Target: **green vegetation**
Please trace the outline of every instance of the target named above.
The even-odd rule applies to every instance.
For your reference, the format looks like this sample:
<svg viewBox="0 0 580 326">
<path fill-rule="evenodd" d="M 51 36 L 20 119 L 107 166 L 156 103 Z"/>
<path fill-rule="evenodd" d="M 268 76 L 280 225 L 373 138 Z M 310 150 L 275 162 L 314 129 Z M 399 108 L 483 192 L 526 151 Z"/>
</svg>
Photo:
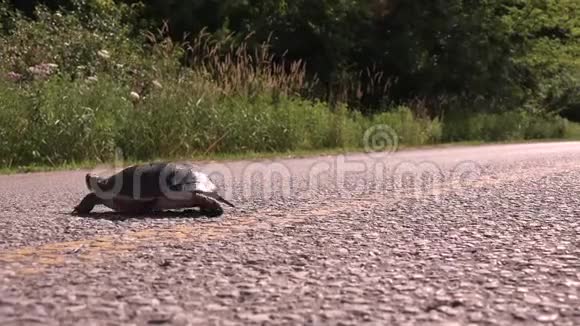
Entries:
<svg viewBox="0 0 580 326">
<path fill-rule="evenodd" d="M 475 3 L 468 1 L 365 1 L 359 2 L 259 1 L 246 4 L 238 1 L 150 1 L 145 5 L 132 1 L 93 0 L 71 1 L 48 1 L 48 5 L 24 6 L 21 1 L 18 10 L 6 0 L 0 0 L 0 169 L 27 166 L 69 166 L 86 162 L 111 161 L 120 149 L 126 159 L 139 161 L 162 158 L 254 156 L 258 153 L 301 153 L 364 148 L 365 131 L 382 123 L 394 129 L 401 147 L 445 142 L 580 138 L 580 127 L 567 119 L 580 118 L 580 54 L 578 4 L 574 1 L 494 1 Z"/>
</svg>

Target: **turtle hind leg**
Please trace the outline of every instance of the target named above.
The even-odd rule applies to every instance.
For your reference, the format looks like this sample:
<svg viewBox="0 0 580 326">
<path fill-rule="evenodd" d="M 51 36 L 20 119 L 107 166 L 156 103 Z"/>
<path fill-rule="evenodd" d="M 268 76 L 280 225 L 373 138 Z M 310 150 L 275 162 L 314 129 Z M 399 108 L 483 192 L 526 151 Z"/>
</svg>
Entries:
<svg viewBox="0 0 580 326">
<path fill-rule="evenodd" d="M 219 202 L 209 197 L 199 194 L 197 193 L 195 206 L 199 207 L 199 212 L 203 215 L 210 217 L 217 217 L 221 216 L 224 212 L 223 208 L 220 206 Z"/>
<path fill-rule="evenodd" d="M 86 214 L 91 212 L 95 206 L 102 203 L 101 199 L 94 193 L 89 193 L 84 197 L 78 205 L 74 207 L 73 213 L 82 214 Z"/>
</svg>

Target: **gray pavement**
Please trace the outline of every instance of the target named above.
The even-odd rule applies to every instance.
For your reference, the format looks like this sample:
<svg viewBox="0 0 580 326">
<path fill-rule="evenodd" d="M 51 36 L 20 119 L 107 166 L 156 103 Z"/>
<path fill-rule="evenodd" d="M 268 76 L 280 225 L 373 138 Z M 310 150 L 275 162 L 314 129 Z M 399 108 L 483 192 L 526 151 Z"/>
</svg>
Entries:
<svg viewBox="0 0 580 326">
<path fill-rule="evenodd" d="M 0 325 L 580 325 L 580 142 L 567 142 L 410 150 L 380 155 L 358 154 L 295 159 L 200 164 L 224 189 L 223 195 L 238 206 L 234 209 L 226 207 L 223 217 L 212 219 L 177 213 L 135 218 L 122 217 L 102 207 L 90 219 L 69 214 L 85 193 L 84 171 L 73 171 L 0 176 Z M 98 172 L 110 175 L 112 167 L 99 167 Z"/>
</svg>

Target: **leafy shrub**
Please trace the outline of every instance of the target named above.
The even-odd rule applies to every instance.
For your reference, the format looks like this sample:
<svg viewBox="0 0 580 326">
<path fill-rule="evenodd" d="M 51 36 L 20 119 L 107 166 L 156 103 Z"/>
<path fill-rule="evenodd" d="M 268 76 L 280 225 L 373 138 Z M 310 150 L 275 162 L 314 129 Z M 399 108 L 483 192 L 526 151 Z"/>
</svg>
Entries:
<svg viewBox="0 0 580 326">
<path fill-rule="evenodd" d="M 560 117 L 554 115 L 542 114 L 538 112 L 532 113 L 521 110 L 516 110 L 497 113 L 456 114 L 448 116 L 444 121 L 443 136 L 443 141 L 459 141 L 463 140 L 472 141 L 504 141 L 537 139 L 555 139 L 565 137 L 567 125 L 567 121 Z"/>
</svg>

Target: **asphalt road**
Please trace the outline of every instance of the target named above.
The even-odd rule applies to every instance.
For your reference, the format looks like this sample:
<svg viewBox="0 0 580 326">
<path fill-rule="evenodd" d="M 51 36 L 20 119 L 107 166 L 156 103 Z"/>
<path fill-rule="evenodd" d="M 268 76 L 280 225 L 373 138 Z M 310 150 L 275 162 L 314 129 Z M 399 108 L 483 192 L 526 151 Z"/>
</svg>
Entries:
<svg viewBox="0 0 580 326">
<path fill-rule="evenodd" d="M 0 325 L 259 325 L 580 325 L 580 143 L 543 143 L 403 151 L 381 156 L 364 154 L 289 160 L 234 162 L 199 166 L 225 188 L 224 195 L 238 206 L 234 209 L 226 207 L 223 217 L 211 219 L 176 213 L 135 218 L 121 217 L 102 207 L 91 218 L 71 216 L 72 209 L 86 193 L 83 171 L 0 176 Z M 258 171 L 268 172 L 259 180 Z"/>
</svg>

